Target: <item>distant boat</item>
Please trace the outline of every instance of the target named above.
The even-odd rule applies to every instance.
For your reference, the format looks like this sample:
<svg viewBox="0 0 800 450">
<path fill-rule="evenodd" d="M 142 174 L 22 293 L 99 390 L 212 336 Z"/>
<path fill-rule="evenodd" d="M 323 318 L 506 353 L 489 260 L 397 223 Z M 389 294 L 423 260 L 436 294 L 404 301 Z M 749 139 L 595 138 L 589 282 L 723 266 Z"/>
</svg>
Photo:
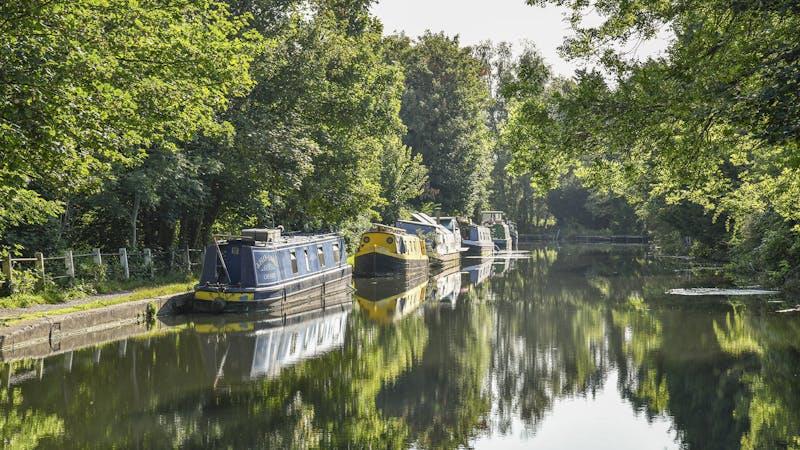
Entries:
<svg viewBox="0 0 800 450">
<path fill-rule="evenodd" d="M 414 213 L 412 216 L 414 220 L 398 220 L 395 225 L 409 233 L 418 235 L 424 240 L 427 254 L 431 263 L 437 265 L 446 265 L 452 262 L 460 261 L 461 241 L 460 234 L 455 233 L 439 223 L 431 217 L 423 213 Z"/>
<path fill-rule="evenodd" d="M 191 304 L 193 310 L 210 312 L 262 310 L 277 307 L 285 309 L 292 305 L 347 289 L 350 283 L 352 268 L 347 262 L 344 239 L 338 234 L 300 235 L 282 236 L 279 229 L 247 229 L 241 231 L 241 236 L 229 236 L 215 237 L 214 242 L 206 248 L 201 277 L 195 288 L 194 300 Z"/>
<path fill-rule="evenodd" d="M 490 256 L 493 254 L 495 245 L 492 239 L 491 232 L 487 227 L 475 224 L 467 224 L 461 228 L 462 232 L 462 245 L 467 248 L 465 255 L 470 256 Z"/>
<path fill-rule="evenodd" d="M 490 228 L 493 241 L 499 250 L 514 250 L 513 238 L 511 232 L 511 228 L 504 218 L 504 213 L 501 211 L 481 211 L 481 224 Z"/>
<path fill-rule="evenodd" d="M 354 276 L 394 276 L 405 277 L 421 272 L 427 273 L 429 259 L 426 252 L 425 242 L 416 235 L 410 234 L 399 228 L 378 224 L 374 224 L 370 230 L 362 235 L 360 245 L 355 255 Z"/>
</svg>

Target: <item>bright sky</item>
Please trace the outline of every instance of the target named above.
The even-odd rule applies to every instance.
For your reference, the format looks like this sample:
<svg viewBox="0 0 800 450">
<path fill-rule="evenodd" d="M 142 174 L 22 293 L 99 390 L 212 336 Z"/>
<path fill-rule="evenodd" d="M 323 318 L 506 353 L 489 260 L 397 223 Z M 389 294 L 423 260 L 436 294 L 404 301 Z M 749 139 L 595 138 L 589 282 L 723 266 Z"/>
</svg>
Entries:
<svg viewBox="0 0 800 450">
<path fill-rule="evenodd" d="M 557 48 L 569 32 L 569 24 L 565 22 L 566 9 L 550 5 L 544 8 L 529 6 L 522 0 L 380 0 L 371 10 L 383 21 L 385 34 L 402 31 L 411 37 L 416 37 L 428 30 L 435 32 L 443 31 L 449 35 L 459 34 L 462 45 L 473 45 L 487 39 L 497 42 L 504 41 L 513 43 L 518 51 L 524 39 L 534 43 L 551 66 L 555 73 L 564 76 L 571 76 L 575 69 L 585 65 L 580 61 L 566 61 L 558 55 Z M 640 45 L 636 53 L 638 57 L 654 54 L 666 46 L 666 40 Z M 584 20 L 598 23 L 599 16 L 588 15 Z"/>
</svg>

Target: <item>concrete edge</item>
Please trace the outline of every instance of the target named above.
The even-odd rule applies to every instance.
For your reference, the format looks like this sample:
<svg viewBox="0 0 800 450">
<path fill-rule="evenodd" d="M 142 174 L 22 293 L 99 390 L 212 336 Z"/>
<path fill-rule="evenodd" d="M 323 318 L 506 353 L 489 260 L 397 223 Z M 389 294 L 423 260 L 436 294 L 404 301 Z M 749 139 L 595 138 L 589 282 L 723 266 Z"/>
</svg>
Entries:
<svg viewBox="0 0 800 450">
<path fill-rule="evenodd" d="M 0 328 L 0 360 L 4 360 L 9 354 L 13 354 L 26 347 L 48 345 L 52 351 L 59 351 L 61 341 L 75 335 L 90 333 L 125 325 L 144 323 L 154 316 L 174 315 L 190 296 L 192 292 L 184 292 L 147 299 L 132 301 L 94 309 L 44 317 L 6 327 Z M 151 304 L 155 307 L 155 311 L 150 308 Z"/>
</svg>

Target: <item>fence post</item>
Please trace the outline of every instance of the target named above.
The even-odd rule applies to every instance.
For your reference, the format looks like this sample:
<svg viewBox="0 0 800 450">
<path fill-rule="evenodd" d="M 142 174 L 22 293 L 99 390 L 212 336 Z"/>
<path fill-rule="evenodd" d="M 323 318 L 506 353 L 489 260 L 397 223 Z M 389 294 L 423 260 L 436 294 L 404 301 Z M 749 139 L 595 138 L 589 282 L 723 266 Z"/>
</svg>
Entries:
<svg viewBox="0 0 800 450">
<path fill-rule="evenodd" d="M 191 272 L 192 268 L 191 267 L 191 259 L 190 250 L 188 246 L 187 246 L 185 250 L 184 259 L 186 260 L 184 261 L 187 272 Z"/>
<path fill-rule="evenodd" d="M 74 263 L 73 254 L 72 250 L 65 250 L 65 267 L 67 276 L 74 280 L 75 276 L 75 270 Z"/>
<path fill-rule="evenodd" d="M 3 262 L 3 271 L 5 279 L 6 286 L 9 291 L 13 291 L 13 262 L 12 257 L 10 252 L 5 255 Z"/>
<path fill-rule="evenodd" d="M 99 248 L 95 248 L 92 250 L 93 260 L 96 265 L 102 265 L 102 256 Z"/>
<path fill-rule="evenodd" d="M 39 275 L 40 279 L 44 280 L 45 270 L 43 253 L 37 251 L 34 255 L 36 260 L 35 263 L 35 269 L 36 271 Z"/>
<path fill-rule="evenodd" d="M 152 257 L 152 252 L 148 247 L 143 250 L 143 263 L 146 269 L 149 273 L 151 277 L 154 277 L 154 267 Z"/>
<path fill-rule="evenodd" d="M 129 279 L 130 277 L 127 252 L 126 248 L 120 248 L 119 251 L 120 263 L 122 268 L 123 274 L 124 279 Z"/>
</svg>

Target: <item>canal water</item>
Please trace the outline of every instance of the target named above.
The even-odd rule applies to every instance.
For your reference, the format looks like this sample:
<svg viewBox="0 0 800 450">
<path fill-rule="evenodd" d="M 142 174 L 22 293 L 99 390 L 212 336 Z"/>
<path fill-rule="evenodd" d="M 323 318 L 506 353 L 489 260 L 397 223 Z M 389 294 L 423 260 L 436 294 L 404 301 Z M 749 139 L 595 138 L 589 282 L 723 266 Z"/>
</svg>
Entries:
<svg viewBox="0 0 800 450">
<path fill-rule="evenodd" d="M 639 246 L 571 246 L 533 249 L 528 258 L 464 259 L 461 267 L 429 280 L 413 280 L 399 287 L 382 282 L 360 281 L 352 302 L 280 324 L 239 316 L 177 318 L 155 324 L 150 331 L 40 358 L 3 362 L 0 392 L 0 429 L 4 448 L 444 448 L 767 449 L 800 447 L 800 316 L 772 312 L 800 301 L 778 297 L 678 296 L 665 294 L 670 289 L 716 286 L 721 282 L 706 271 L 692 271 L 685 261 L 653 259 Z"/>
</svg>

